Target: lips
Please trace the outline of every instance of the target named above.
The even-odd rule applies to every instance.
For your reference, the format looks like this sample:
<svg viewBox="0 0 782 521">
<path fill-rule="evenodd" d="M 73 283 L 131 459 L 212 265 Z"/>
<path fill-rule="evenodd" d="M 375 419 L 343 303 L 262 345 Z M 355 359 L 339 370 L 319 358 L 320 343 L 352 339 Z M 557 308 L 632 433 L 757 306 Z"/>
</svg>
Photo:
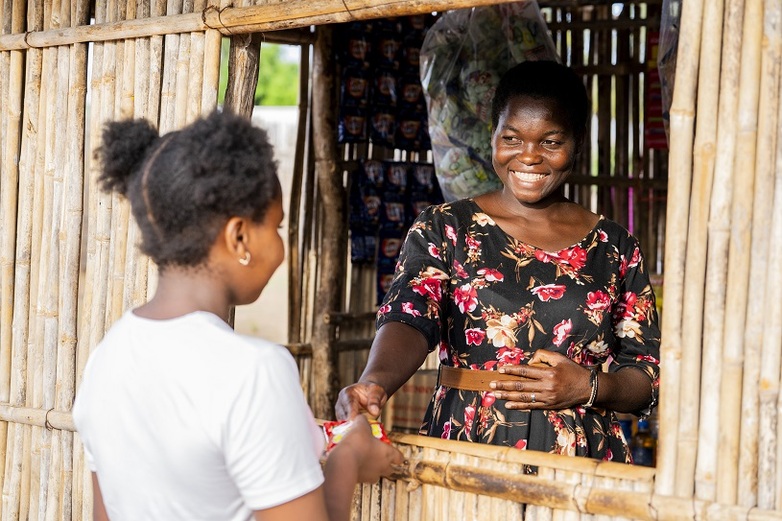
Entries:
<svg viewBox="0 0 782 521">
<path fill-rule="evenodd" d="M 541 180 L 547 176 L 547 174 L 544 174 L 532 172 L 524 172 L 512 170 L 509 170 L 510 175 L 521 181 L 526 182 L 533 182 Z"/>
</svg>

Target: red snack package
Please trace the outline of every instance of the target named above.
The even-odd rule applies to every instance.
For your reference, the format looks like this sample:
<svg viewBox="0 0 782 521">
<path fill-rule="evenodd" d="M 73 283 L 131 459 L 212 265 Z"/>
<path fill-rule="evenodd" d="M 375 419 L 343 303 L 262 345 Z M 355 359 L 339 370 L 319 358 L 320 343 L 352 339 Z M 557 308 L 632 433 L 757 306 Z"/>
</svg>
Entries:
<svg viewBox="0 0 782 521">
<path fill-rule="evenodd" d="M 327 446 L 326 451 L 329 451 L 343 439 L 352 426 L 352 421 L 340 420 L 342 421 L 328 421 L 324 422 L 323 427 L 327 442 Z M 390 444 L 391 442 L 387 435 L 381 422 L 377 420 L 368 419 L 373 436 L 383 442 Z"/>
</svg>

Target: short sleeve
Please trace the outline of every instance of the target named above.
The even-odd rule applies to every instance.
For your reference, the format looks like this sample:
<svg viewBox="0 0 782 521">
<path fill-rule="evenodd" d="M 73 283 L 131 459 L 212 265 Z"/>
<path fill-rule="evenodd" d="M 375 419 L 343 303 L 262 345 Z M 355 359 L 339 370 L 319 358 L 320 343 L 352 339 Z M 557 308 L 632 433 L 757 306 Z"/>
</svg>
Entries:
<svg viewBox="0 0 782 521">
<path fill-rule="evenodd" d="M 430 207 L 420 214 L 411 227 L 404 242 L 396 268 L 393 281 L 378 312 L 376 324 L 377 328 L 389 322 L 401 322 L 416 328 L 426 337 L 430 351 L 438 345 L 442 336 L 442 316 L 443 304 L 449 285 L 449 267 L 456 239 L 454 228 L 445 222 L 442 205 Z"/>
<path fill-rule="evenodd" d="M 265 356 L 254 370 L 249 370 L 241 392 L 232 405 L 228 414 L 223 437 L 226 466 L 247 506 L 254 510 L 266 509 L 288 502 L 317 488 L 324 480 L 313 435 L 316 427 L 310 409 L 306 404 L 300 387 L 295 363 L 287 352 L 279 348 L 270 356 Z"/>
<path fill-rule="evenodd" d="M 645 410 L 636 412 L 640 415 L 648 415 L 658 402 L 659 384 L 660 332 L 655 298 L 648 273 L 645 268 L 643 255 L 636 239 L 625 232 L 626 236 L 619 244 L 619 278 L 617 299 L 612 311 L 612 322 L 617 340 L 617 348 L 613 353 L 614 360 L 610 367 L 611 372 L 627 367 L 636 367 L 649 377 L 652 396 L 651 402 Z"/>
</svg>

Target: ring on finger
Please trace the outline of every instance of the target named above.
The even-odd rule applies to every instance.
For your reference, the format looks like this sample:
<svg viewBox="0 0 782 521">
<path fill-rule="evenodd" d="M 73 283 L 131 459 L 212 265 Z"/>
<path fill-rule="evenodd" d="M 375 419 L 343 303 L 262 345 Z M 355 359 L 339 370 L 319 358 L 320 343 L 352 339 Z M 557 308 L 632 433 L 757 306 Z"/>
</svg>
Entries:
<svg viewBox="0 0 782 521">
<path fill-rule="evenodd" d="M 536 395 L 535 393 L 531 393 L 530 400 L 531 403 L 535 403 L 536 401 Z"/>
</svg>

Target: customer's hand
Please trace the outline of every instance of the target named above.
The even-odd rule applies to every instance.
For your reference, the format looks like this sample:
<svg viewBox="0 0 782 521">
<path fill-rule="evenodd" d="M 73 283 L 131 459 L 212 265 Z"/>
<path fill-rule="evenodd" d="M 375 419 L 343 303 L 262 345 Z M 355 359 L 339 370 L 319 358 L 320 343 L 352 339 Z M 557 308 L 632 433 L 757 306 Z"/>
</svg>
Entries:
<svg viewBox="0 0 782 521">
<path fill-rule="evenodd" d="M 387 403 L 388 397 L 384 389 L 379 385 L 369 382 L 359 382 L 342 389 L 339 394 L 335 409 L 337 419 L 344 420 L 350 420 L 362 413 L 366 413 L 371 418 L 376 419 L 380 414 L 381 408 Z"/>
</svg>

